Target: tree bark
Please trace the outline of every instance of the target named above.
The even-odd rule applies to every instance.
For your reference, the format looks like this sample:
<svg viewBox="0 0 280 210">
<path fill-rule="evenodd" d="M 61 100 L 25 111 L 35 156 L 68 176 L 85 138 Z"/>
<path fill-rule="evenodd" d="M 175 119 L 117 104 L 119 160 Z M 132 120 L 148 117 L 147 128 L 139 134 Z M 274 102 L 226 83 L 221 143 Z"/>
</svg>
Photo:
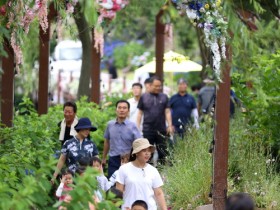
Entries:
<svg viewBox="0 0 280 210">
<path fill-rule="evenodd" d="M 90 33 L 91 31 L 89 26 L 86 20 L 84 15 L 80 10 L 79 5 L 77 8 L 79 12 L 75 15 L 75 20 L 79 33 L 79 37 L 82 44 L 82 53 L 83 51 L 82 61 L 81 72 L 79 81 L 78 94 L 77 93 L 78 99 L 83 96 L 87 96 L 89 101 L 90 95 L 90 82 L 92 65 L 91 62 L 91 38 Z"/>
</svg>

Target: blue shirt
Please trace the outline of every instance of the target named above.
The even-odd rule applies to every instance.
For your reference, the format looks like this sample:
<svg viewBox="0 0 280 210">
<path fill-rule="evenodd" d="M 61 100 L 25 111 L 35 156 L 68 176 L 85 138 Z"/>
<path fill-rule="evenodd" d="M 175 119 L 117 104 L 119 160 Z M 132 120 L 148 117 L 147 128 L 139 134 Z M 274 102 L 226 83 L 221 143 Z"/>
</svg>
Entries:
<svg viewBox="0 0 280 210">
<path fill-rule="evenodd" d="M 81 158 L 85 157 L 89 158 L 98 155 L 98 151 L 97 147 L 94 142 L 93 142 L 89 139 L 85 138 L 80 144 L 80 140 L 79 140 L 75 137 L 73 137 L 65 142 L 62 147 L 61 152 L 62 154 L 66 156 L 66 164 L 69 170 L 72 170 L 70 171 L 75 172 L 77 168 L 78 164 L 78 162 Z"/>
<path fill-rule="evenodd" d="M 143 132 L 157 132 L 155 131 L 165 132 L 166 130 L 165 108 L 169 108 L 168 101 L 168 97 L 166 94 L 162 93 L 156 94 L 148 93 L 144 93 L 140 98 L 138 105 L 138 109 L 142 110 L 144 115 L 143 126 Z"/>
<path fill-rule="evenodd" d="M 172 110 L 172 123 L 175 127 L 179 128 L 181 125 L 184 126 L 189 123 L 190 123 L 191 119 L 191 114 L 193 109 L 197 108 L 197 106 L 194 97 L 188 94 L 186 94 L 183 96 L 177 93 L 170 98 L 169 104 Z"/>
<path fill-rule="evenodd" d="M 132 146 L 133 141 L 138 138 L 141 138 L 141 134 L 137 127 L 135 123 L 130 121 L 131 120 L 126 119 L 124 122 L 120 123 L 119 124 L 117 120 L 112 120 L 108 122 L 106 130 L 104 136 L 104 138 L 108 140 L 110 145 L 109 154 L 109 156 L 116 156 L 124 154 L 130 153 Z"/>
</svg>

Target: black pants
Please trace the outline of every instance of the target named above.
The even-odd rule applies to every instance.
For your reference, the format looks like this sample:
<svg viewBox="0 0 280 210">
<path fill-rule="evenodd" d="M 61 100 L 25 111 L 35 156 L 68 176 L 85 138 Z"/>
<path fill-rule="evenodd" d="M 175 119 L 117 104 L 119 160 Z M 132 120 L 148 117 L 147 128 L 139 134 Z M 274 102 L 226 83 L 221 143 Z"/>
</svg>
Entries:
<svg viewBox="0 0 280 210">
<path fill-rule="evenodd" d="M 150 132 L 143 131 L 143 136 L 149 140 L 150 144 L 154 145 L 155 143 L 159 158 L 158 160 L 160 164 L 165 164 L 166 160 L 166 156 L 168 155 L 167 146 L 167 142 L 166 133 L 165 131 L 163 132 L 152 131 Z M 152 157 L 151 158 L 152 160 Z"/>
<path fill-rule="evenodd" d="M 116 156 L 109 156 L 108 169 L 108 178 L 110 178 L 116 170 L 118 170 L 121 165 L 121 160 L 120 155 Z"/>
</svg>

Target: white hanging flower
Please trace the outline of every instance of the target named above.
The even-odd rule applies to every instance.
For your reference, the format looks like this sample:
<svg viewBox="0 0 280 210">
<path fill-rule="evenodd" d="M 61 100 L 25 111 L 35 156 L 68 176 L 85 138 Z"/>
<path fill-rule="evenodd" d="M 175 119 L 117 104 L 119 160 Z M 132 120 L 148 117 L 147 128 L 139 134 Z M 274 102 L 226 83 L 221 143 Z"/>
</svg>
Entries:
<svg viewBox="0 0 280 210">
<path fill-rule="evenodd" d="M 188 18 L 193 19 L 198 19 L 199 17 L 197 15 L 196 11 L 191 9 L 186 9 L 186 13 L 188 17 Z"/>
<path fill-rule="evenodd" d="M 220 39 L 221 41 L 221 54 L 223 59 L 226 59 L 226 39 L 223 35 Z"/>
</svg>

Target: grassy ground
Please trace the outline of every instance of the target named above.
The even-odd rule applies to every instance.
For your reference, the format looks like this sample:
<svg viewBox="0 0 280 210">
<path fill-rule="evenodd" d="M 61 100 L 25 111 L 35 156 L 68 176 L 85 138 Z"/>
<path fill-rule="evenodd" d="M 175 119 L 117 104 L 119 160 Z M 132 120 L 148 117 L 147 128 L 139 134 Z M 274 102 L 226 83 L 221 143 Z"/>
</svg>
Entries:
<svg viewBox="0 0 280 210">
<path fill-rule="evenodd" d="M 233 192 L 247 192 L 252 195 L 258 207 L 266 209 L 280 209 L 280 187 L 279 189 L 280 178 L 279 174 L 275 173 L 274 167 L 275 160 L 270 157 L 268 149 L 262 144 L 263 140 L 263 136 L 258 133 L 252 133 L 246 124 L 246 120 L 239 116 L 231 121 L 229 156 L 228 187 L 229 194 Z M 165 180 L 165 191 L 169 202 L 173 209 L 193 209 L 198 206 L 207 204 L 211 202 L 208 196 L 210 190 L 212 171 L 212 167 L 211 163 L 212 157 L 208 152 L 213 133 L 210 124 L 204 123 L 198 131 L 194 130 L 186 135 L 185 139 L 177 143 L 174 149 L 172 158 L 173 166 L 164 168 L 163 172 Z"/>
</svg>

